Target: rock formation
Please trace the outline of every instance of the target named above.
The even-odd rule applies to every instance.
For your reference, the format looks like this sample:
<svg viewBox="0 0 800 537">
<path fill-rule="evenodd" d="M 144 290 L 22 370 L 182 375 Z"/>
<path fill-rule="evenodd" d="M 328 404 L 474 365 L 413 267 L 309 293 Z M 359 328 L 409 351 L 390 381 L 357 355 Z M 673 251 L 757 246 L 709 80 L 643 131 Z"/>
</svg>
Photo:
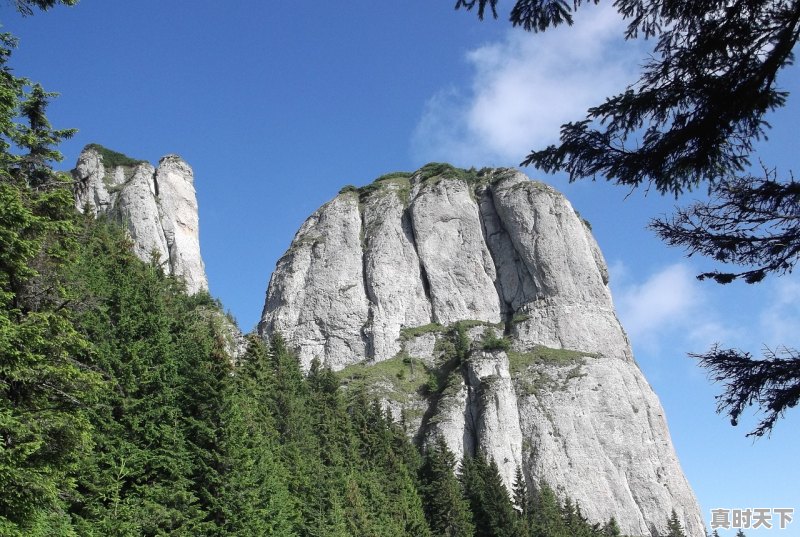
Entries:
<svg viewBox="0 0 800 537">
<path fill-rule="evenodd" d="M 653 529 L 662 530 L 673 507 L 691 536 L 704 536 L 701 512 L 675 455 L 661 405 L 639 369 L 613 307 L 605 262 L 588 226 L 560 193 L 511 169 L 464 171 L 445 165 L 429 165 L 412 174 L 392 173 L 363 188 L 347 187 L 304 222 L 272 276 L 259 329 L 264 338 L 279 331 L 307 368 L 315 357 L 339 372 L 344 382 L 365 387 L 391 407 L 422 443 L 441 435 L 458 456 L 481 450 L 496 461 L 509 488 L 519 466 L 530 484 L 544 481 L 577 501 L 590 520 L 603 521 L 614 515 L 626 535 L 649 535 Z"/>
<path fill-rule="evenodd" d="M 167 155 L 160 160 L 157 168 L 144 161 L 138 161 L 93 144 L 84 148 L 72 173 L 76 182 L 75 193 L 76 205 L 79 211 L 89 210 L 95 215 L 104 214 L 122 223 L 129 231 L 136 255 L 147 262 L 156 254 L 165 272 L 177 276 L 185 281 L 188 292 L 193 294 L 208 287 L 204 265 L 200 254 L 199 239 L 198 209 L 193 182 L 193 171 L 178 155 Z"/>
</svg>

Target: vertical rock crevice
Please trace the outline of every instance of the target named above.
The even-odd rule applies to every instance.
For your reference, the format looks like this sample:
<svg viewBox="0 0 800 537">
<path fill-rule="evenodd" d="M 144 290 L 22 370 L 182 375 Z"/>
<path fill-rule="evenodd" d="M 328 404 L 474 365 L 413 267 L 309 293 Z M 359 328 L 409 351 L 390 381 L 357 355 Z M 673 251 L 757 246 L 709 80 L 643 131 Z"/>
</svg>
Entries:
<svg viewBox="0 0 800 537">
<path fill-rule="evenodd" d="M 501 319 L 499 299 L 496 292 L 491 258 L 483 239 L 477 206 L 470 196 L 469 187 L 462 181 L 454 179 L 443 179 L 438 182 L 419 186 L 417 193 L 409 207 L 420 259 L 425 268 L 430 285 L 431 299 L 436 319 L 444 325 L 463 319 L 472 319 L 498 323 Z"/>
<path fill-rule="evenodd" d="M 374 360 L 376 356 L 375 347 L 375 335 L 373 329 L 377 300 L 373 289 L 369 280 L 369 273 L 367 263 L 367 257 L 368 245 L 371 238 L 367 232 L 367 227 L 365 213 L 364 209 L 359 201 L 361 252 L 360 258 L 362 265 L 361 269 L 362 277 L 362 284 L 363 291 L 368 303 L 367 319 L 361 328 L 360 333 L 365 349 L 365 355 L 368 360 Z"/>
<path fill-rule="evenodd" d="M 536 282 L 527 266 L 523 262 L 521 256 L 504 225 L 495 205 L 493 186 L 487 186 L 479 193 L 478 200 L 485 241 L 496 268 L 498 293 L 501 301 L 506 305 L 505 322 L 511 321 L 518 309 L 538 296 L 538 292 Z"/>
<path fill-rule="evenodd" d="M 412 219 L 408 208 L 404 207 L 402 214 L 401 221 L 402 228 L 406 238 L 412 246 L 413 250 L 418 262 L 418 272 L 424 295 L 429 303 L 432 312 L 432 316 L 435 321 L 435 312 L 433 309 L 433 304 L 431 298 L 430 284 L 424 264 L 420 258 Z"/>
</svg>

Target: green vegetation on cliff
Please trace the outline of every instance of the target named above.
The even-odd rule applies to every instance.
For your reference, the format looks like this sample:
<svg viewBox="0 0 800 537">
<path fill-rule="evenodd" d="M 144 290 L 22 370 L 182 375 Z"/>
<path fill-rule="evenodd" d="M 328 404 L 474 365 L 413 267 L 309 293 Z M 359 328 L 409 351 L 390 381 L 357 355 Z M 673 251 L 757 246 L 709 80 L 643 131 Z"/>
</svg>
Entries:
<svg viewBox="0 0 800 537">
<path fill-rule="evenodd" d="M 87 144 L 86 148 L 96 150 L 102 159 L 104 167 L 109 168 L 113 168 L 118 166 L 133 167 L 148 161 L 134 159 L 122 153 L 114 151 L 96 143 Z"/>
</svg>

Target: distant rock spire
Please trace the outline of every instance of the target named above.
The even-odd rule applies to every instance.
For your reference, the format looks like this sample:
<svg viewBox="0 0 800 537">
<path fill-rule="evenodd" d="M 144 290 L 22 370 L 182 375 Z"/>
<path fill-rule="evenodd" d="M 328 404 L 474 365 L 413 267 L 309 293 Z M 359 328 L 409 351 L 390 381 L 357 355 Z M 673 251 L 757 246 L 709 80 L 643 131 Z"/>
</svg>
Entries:
<svg viewBox="0 0 800 537">
<path fill-rule="evenodd" d="M 198 209 L 194 186 L 192 168 L 177 155 L 167 155 L 160 160 L 157 169 L 145 161 L 139 161 L 92 143 L 84 148 L 72 173 L 76 181 L 75 192 L 76 207 L 81 211 L 90 210 L 94 215 L 105 214 L 124 225 L 130 234 L 136 255 L 147 262 L 156 254 L 165 273 L 174 275 L 184 280 L 188 293 L 193 294 L 209 287 L 200 251 Z"/>
</svg>

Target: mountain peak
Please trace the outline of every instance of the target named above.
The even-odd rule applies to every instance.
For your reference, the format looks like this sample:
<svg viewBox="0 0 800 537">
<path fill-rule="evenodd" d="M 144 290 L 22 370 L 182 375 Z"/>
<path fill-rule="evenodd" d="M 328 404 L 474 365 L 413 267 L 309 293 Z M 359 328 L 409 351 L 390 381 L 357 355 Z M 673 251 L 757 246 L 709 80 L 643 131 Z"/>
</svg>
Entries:
<svg viewBox="0 0 800 537">
<path fill-rule="evenodd" d="M 626 534 L 649 534 L 652 525 L 660 529 L 674 507 L 690 535 L 703 535 L 702 515 L 675 455 L 660 404 L 633 359 L 629 343 L 616 316 L 608 286 L 608 269 L 590 229 L 560 192 L 511 168 L 466 170 L 434 162 L 412 173 L 394 172 L 360 188 L 348 186 L 305 221 L 271 277 L 259 331 L 265 338 L 279 331 L 307 369 L 314 357 L 383 400 L 422 443 L 441 437 L 458 456 L 481 451 L 496 462 L 509 490 L 518 467 L 530 482 L 546 482 L 579 502 L 584 513 L 596 522 L 615 516 Z"/>
</svg>

